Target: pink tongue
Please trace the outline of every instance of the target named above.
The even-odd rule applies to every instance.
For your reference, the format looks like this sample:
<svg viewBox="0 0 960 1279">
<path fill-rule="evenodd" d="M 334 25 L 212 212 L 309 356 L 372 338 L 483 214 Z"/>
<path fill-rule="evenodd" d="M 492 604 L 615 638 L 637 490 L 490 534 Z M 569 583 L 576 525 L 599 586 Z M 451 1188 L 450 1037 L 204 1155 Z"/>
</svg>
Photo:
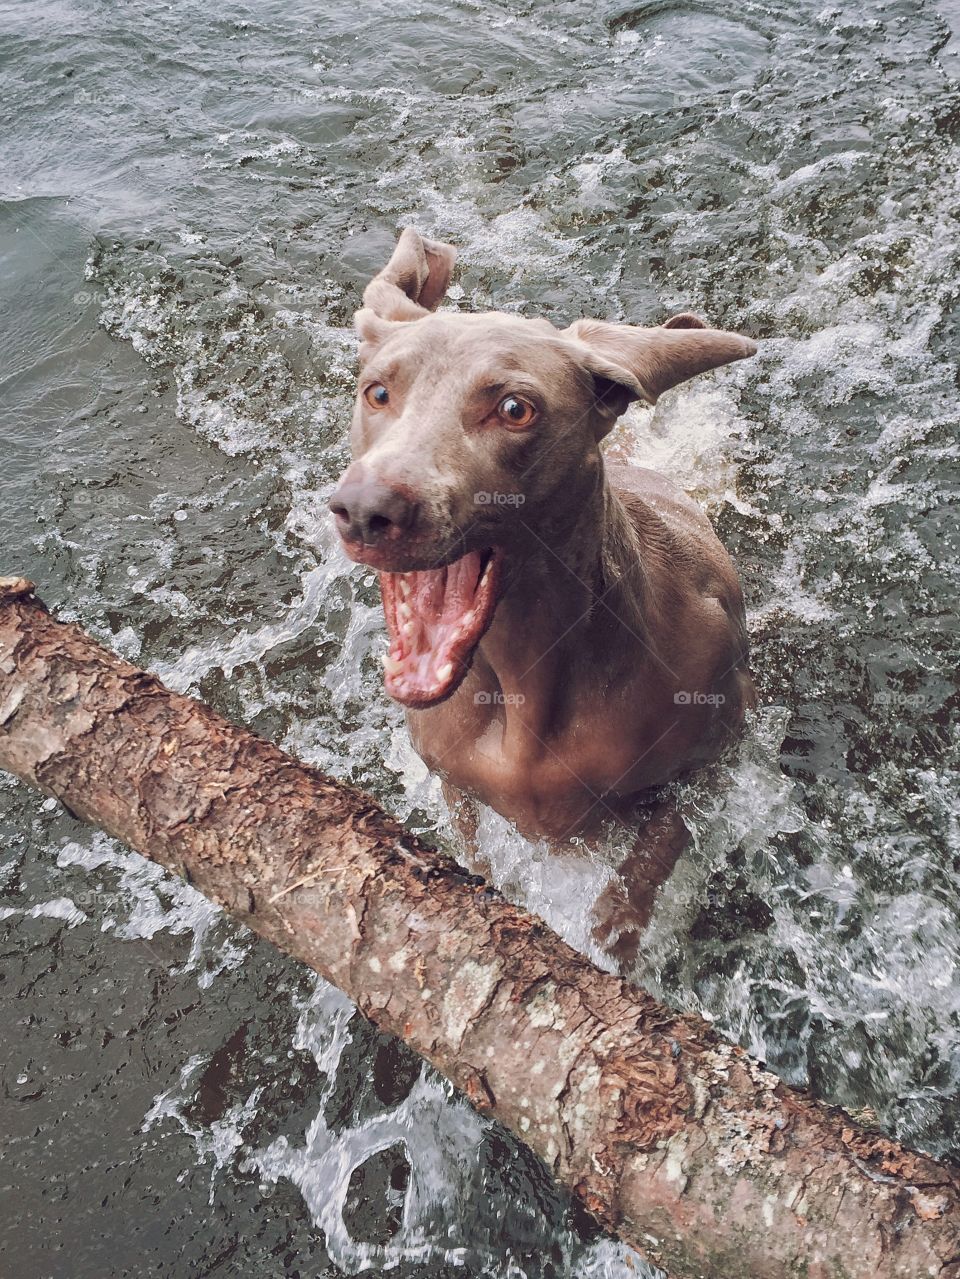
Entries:
<svg viewBox="0 0 960 1279">
<path fill-rule="evenodd" d="M 466 620 L 475 602 L 482 563 L 480 552 L 471 552 L 444 568 L 399 574 L 396 581 L 399 631 L 399 668 L 395 677 L 399 689 L 404 685 L 424 692 L 447 683 L 451 673 L 447 666 L 470 649 L 470 622 Z M 404 618 L 404 603 L 411 614 Z"/>
<path fill-rule="evenodd" d="M 413 577 L 413 589 L 409 600 L 410 606 L 423 623 L 428 624 L 442 615 L 446 591 L 447 567 L 434 570 L 427 570 L 408 575 L 406 579 Z"/>
<path fill-rule="evenodd" d="M 474 601 L 481 565 L 481 555 L 477 552 L 470 552 L 459 560 L 440 569 L 422 571 L 406 575 L 407 581 L 414 580 L 407 601 L 412 611 L 415 628 L 419 625 L 419 634 L 413 637 L 414 650 L 431 652 L 438 658 L 457 625 L 470 609 Z"/>
</svg>

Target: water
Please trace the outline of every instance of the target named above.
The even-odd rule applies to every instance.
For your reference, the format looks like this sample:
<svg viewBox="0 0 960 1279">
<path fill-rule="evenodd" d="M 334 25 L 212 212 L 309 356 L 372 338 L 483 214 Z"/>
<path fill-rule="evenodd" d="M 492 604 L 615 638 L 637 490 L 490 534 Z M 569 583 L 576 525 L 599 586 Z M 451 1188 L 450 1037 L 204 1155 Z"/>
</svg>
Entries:
<svg viewBox="0 0 960 1279">
<path fill-rule="evenodd" d="M 610 449 L 669 471 L 707 506 L 742 569 L 762 705 L 742 747 L 681 793 L 695 838 L 660 905 L 633 976 L 677 1006 L 700 1010 L 779 1072 L 936 1154 L 960 1153 L 960 929 L 955 676 L 958 192 L 960 13 L 923 3 L 630 4 L 389 3 L 115 4 L 3 4 L 0 251 L 2 255 L 3 571 L 33 576 L 46 600 L 119 651 L 330 772 L 368 788 L 415 830 L 449 839 L 442 802 L 379 687 L 383 629 L 373 581 L 341 559 L 326 530 L 324 501 L 343 463 L 352 373 L 351 310 L 404 222 L 459 245 L 462 267 L 450 305 L 648 322 L 685 308 L 764 340 L 760 357 L 679 389 L 618 427 Z M 235 928 L 188 890 L 17 785 L 0 786 L 4 1156 L 2 1246 L 10 1273 L 62 1276 L 164 1274 L 605 1277 L 649 1274 L 641 1260 L 596 1233 L 512 1140 L 468 1110 L 438 1078 L 357 1019 L 343 998 Z M 497 883 L 590 953 L 589 901 L 610 877 L 604 861 L 553 860 L 488 814 L 483 833 Z"/>
</svg>

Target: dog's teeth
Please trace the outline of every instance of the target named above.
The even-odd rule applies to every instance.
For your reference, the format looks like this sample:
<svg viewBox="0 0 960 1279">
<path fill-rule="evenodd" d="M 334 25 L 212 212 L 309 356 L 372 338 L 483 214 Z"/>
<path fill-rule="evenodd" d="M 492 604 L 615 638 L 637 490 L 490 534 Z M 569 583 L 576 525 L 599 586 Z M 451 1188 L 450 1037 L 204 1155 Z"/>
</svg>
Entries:
<svg viewBox="0 0 960 1279">
<path fill-rule="evenodd" d="M 410 592 L 410 587 L 404 575 L 399 575 L 398 578 L 400 593 L 403 601 L 408 599 Z"/>
<path fill-rule="evenodd" d="M 437 670 L 437 679 L 442 682 L 446 681 L 453 673 L 453 666 L 451 662 L 447 662 Z"/>
<path fill-rule="evenodd" d="M 386 674 L 390 675 L 398 673 L 402 668 L 402 664 L 389 654 L 383 654 L 381 658 L 382 664 Z"/>
<path fill-rule="evenodd" d="M 476 615 L 475 610 L 470 609 L 462 618 L 460 624 L 462 629 L 467 629 L 475 623 Z"/>
<path fill-rule="evenodd" d="M 397 608 L 398 615 L 401 621 L 408 621 L 412 616 L 412 611 L 408 603 L 402 600 L 401 600 Z"/>
<path fill-rule="evenodd" d="M 401 632 L 405 638 L 412 639 L 414 635 L 415 629 L 413 622 L 408 620 L 403 622 L 401 626 Z"/>
</svg>

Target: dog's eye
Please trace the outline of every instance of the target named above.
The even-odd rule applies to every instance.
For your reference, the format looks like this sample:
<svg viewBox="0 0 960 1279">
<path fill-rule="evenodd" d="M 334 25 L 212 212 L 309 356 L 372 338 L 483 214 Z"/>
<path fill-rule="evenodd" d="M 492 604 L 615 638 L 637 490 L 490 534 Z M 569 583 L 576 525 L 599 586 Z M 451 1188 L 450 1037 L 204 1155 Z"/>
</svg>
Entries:
<svg viewBox="0 0 960 1279">
<path fill-rule="evenodd" d="M 389 402 L 389 393 L 386 387 L 381 384 L 372 384 L 364 390 L 363 394 L 365 399 L 370 406 L 374 408 L 384 408 Z"/>
<path fill-rule="evenodd" d="M 531 425 L 537 414 L 537 409 L 531 402 L 517 395 L 509 395 L 500 401 L 497 410 L 498 415 L 506 425 L 514 427 L 525 427 Z"/>
</svg>

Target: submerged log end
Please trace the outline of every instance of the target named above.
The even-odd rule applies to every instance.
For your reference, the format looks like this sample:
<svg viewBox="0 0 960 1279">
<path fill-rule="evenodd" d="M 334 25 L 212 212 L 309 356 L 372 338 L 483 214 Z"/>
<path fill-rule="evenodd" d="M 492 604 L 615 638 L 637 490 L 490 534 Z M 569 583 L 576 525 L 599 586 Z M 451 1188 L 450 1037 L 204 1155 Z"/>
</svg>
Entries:
<svg viewBox="0 0 960 1279">
<path fill-rule="evenodd" d="M 23 577 L 0 577 L 0 602 L 20 596 L 28 596 L 35 595 L 36 587 L 32 581 Z"/>
</svg>

